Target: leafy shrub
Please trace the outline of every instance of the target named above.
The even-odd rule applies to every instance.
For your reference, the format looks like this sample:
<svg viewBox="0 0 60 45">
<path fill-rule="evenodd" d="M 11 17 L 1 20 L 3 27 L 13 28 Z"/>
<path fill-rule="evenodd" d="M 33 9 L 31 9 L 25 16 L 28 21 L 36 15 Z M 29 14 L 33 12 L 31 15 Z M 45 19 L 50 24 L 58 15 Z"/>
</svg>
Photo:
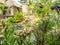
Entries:
<svg viewBox="0 0 60 45">
<path fill-rule="evenodd" d="M 13 18 L 9 18 L 7 21 L 7 22 L 12 23 L 14 23 L 22 21 L 24 18 L 21 12 L 17 12 Z"/>
</svg>

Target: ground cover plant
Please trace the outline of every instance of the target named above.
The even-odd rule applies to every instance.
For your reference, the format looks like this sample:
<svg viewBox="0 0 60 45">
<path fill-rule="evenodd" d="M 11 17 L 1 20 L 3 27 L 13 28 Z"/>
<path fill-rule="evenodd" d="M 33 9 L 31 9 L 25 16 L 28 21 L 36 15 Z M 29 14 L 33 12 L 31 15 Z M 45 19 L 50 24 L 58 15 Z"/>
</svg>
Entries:
<svg viewBox="0 0 60 45">
<path fill-rule="evenodd" d="M 40 0 L 40 3 L 39 0 L 35 2 L 34 0 L 29 0 L 29 6 L 28 4 L 29 13 L 25 14 L 21 11 L 17 11 L 14 16 L 15 17 L 7 18 L 0 20 L 0 45 L 60 45 L 60 5 L 59 0 L 57 0 L 54 2 L 51 1 L 53 0 Z M 3 10 L 1 9 L 3 13 L 4 9 Z M 23 2 L 26 3 L 26 2 L 27 1 Z M 2 6 L 1 8 L 3 8 Z"/>
</svg>

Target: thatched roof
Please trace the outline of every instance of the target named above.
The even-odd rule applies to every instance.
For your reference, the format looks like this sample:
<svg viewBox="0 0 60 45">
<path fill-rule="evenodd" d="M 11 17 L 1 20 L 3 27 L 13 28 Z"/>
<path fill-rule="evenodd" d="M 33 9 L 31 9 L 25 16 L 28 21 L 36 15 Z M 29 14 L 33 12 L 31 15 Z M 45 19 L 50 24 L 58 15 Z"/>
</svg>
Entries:
<svg viewBox="0 0 60 45">
<path fill-rule="evenodd" d="M 8 2 L 7 0 L 5 4 L 9 7 L 15 6 L 16 7 L 20 7 L 21 5 L 22 4 L 15 0 L 8 0 Z"/>
<path fill-rule="evenodd" d="M 21 2 L 20 4 L 17 0 L 7 0 L 5 3 L 5 0 L 0 0 L 0 3 L 6 5 L 4 6 L 13 7 L 11 6 L 20 7 L 21 6 Z"/>
</svg>

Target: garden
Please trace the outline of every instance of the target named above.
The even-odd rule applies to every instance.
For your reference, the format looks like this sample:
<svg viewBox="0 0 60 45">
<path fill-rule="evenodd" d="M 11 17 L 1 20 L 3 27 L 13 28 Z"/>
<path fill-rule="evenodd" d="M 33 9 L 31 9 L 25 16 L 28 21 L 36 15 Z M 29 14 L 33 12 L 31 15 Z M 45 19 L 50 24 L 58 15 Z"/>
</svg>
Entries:
<svg viewBox="0 0 60 45">
<path fill-rule="evenodd" d="M 0 3 L 0 45 L 60 45 L 60 0 L 1 0 Z"/>
</svg>

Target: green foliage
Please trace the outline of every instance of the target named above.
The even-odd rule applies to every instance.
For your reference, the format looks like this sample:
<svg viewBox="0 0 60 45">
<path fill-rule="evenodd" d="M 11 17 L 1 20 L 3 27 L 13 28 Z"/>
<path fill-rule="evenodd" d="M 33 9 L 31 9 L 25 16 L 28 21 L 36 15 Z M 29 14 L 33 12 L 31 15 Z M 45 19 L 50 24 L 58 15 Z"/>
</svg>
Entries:
<svg viewBox="0 0 60 45">
<path fill-rule="evenodd" d="M 60 45 L 59 41 L 60 43 L 60 41 L 59 37 L 60 39 L 60 33 L 55 33 L 55 34 L 54 36 L 53 32 L 49 32 L 46 34 L 46 38 L 45 39 L 47 44 L 50 45 Z"/>
<path fill-rule="evenodd" d="M 19 22 L 23 20 L 24 17 L 23 16 L 21 12 L 17 12 L 14 18 L 15 20 L 15 22 Z"/>
<path fill-rule="evenodd" d="M 60 6 L 60 0 L 56 0 L 54 3 L 54 6 Z"/>
<path fill-rule="evenodd" d="M 4 33 L 5 39 L 5 45 L 14 45 L 14 32 L 13 25 L 11 26 L 12 25 L 8 25 L 7 28 L 6 32 Z"/>
<path fill-rule="evenodd" d="M 13 18 L 9 18 L 7 21 L 8 23 L 12 23 L 21 22 L 24 18 L 21 12 L 17 12 Z"/>
<path fill-rule="evenodd" d="M 4 37 L 3 41 L 2 39 L 2 44 L 1 44 L 1 40 L 0 43 L 1 45 L 41 45 L 39 44 L 44 45 L 44 44 L 49 45 L 60 45 L 60 20 L 56 20 L 56 16 L 57 16 L 56 12 L 50 9 L 51 5 L 52 5 L 52 1 L 50 0 L 44 0 L 40 2 L 34 3 L 34 0 L 30 0 L 29 5 L 29 9 L 31 9 L 32 13 L 34 11 L 35 16 L 36 16 L 40 19 L 37 21 L 38 22 L 32 25 L 31 25 L 27 23 L 31 20 L 27 20 L 26 23 L 25 23 L 21 25 L 15 25 L 15 23 L 21 22 L 25 19 L 22 13 L 23 12 L 16 12 L 15 16 L 12 18 L 8 18 L 10 19 L 5 20 L 5 26 L 7 27 L 5 32 L 3 33 Z M 26 35 L 25 34 L 20 36 L 21 35 L 17 35 L 16 36 L 15 31 L 21 30 L 24 31 L 24 28 L 29 27 L 32 26 L 33 30 L 33 32 L 29 33 Z M 0 8 L 3 10 L 4 10 L 4 7 Z M 56 25 L 57 27 L 58 28 L 55 27 Z M 55 32 L 56 31 L 57 29 L 57 32 Z M 26 1 L 27 0 L 25 0 L 25 1 Z M 31 6 L 32 6 L 32 7 L 31 8 Z M 34 8 L 33 9 L 33 7 L 34 7 Z M 36 7 L 36 8 L 35 9 L 35 7 Z M 36 24 L 36 25 L 35 26 L 35 24 Z M 54 29 L 53 28 L 54 26 Z M 54 33 L 53 31 L 54 30 Z M 26 32 L 27 32 L 27 31 L 26 30 Z"/>
<path fill-rule="evenodd" d="M 14 30 L 23 30 L 24 28 L 24 26 L 20 25 L 15 25 L 14 28 Z"/>
<path fill-rule="evenodd" d="M 0 14 L 4 14 L 2 13 L 6 10 L 6 6 L 2 4 L 0 4 Z"/>
</svg>

